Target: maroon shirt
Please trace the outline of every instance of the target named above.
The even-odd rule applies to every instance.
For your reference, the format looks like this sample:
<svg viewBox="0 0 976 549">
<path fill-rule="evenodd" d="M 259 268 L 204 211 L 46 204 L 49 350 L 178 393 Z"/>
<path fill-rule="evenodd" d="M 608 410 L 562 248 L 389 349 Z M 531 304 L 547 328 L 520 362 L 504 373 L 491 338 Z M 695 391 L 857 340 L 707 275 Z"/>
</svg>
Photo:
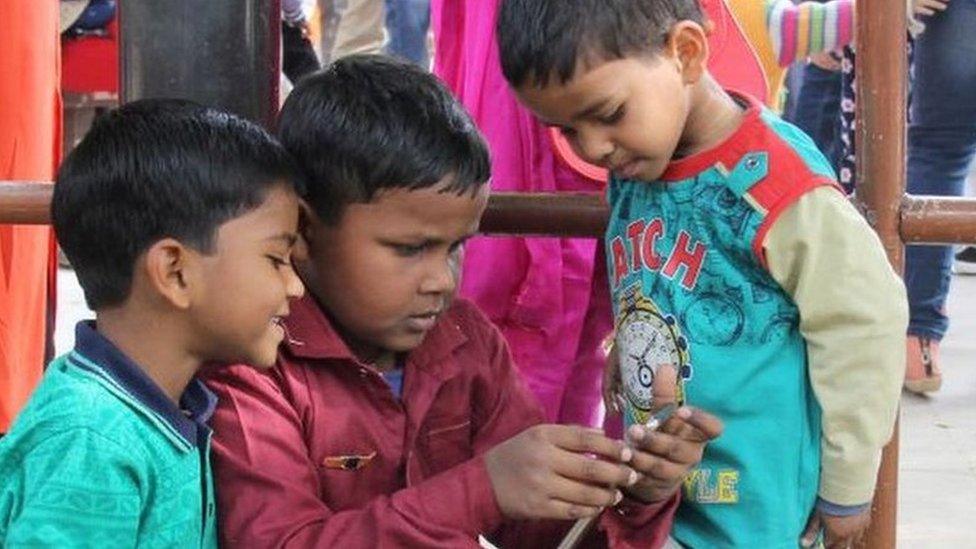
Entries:
<svg viewBox="0 0 976 549">
<path fill-rule="evenodd" d="M 295 302 L 286 324 L 287 336 L 274 369 L 263 372 L 242 365 L 212 370 L 206 382 L 218 394 L 219 404 L 213 419 L 213 464 L 216 477 L 221 539 L 224 545 L 250 547 L 476 547 L 479 533 L 507 547 L 555 547 L 570 522 L 503 522 L 481 454 L 542 420 L 542 411 L 519 379 L 502 336 L 472 304 L 458 299 L 406 361 L 402 399 L 396 398 L 379 372 L 357 361 L 311 297 Z M 600 531 L 591 536 L 596 545 L 649 547 L 659 545 L 667 536 L 676 504 L 676 499 L 652 506 L 631 505 L 603 514 Z"/>
</svg>

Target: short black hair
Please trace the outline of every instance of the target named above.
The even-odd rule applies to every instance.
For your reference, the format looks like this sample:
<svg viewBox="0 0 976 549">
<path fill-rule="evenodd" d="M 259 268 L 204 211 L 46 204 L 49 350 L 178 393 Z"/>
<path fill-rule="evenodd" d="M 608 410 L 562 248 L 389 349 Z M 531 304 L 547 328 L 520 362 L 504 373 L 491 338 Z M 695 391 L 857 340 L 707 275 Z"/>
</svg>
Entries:
<svg viewBox="0 0 976 549">
<path fill-rule="evenodd" d="M 562 85 L 571 79 L 581 61 L 621 59 L 626 56 L 655 53 L 663 46 L 670 30 L 675 23 L 685 20 L 705 23 L 698 0 L 502 0 L 497 20 L 497 32 L 502 67 L 505 78 L 514 88 L 526 85 L 545 86 L 556 78 Z"/>
<path fill-rule="evenodd" d="M 54 228 L 62 249 L 75 270 L 89 307 L 94 310 L 122 304 L 130 295 L 135 262 L 152 244 L 170 236 L 202 253 L 212 253 L 219 226 L 261 205 L 272 187 L 284 185 L 299 191 L 300 181 L 295 164 L 274 137 L 258 125 L 227 113 L 182 100 L 155 99 L 132 102 L 109 112 L 95 121 L 88 133 L 62 164 L 55 184 L 51 209 Z"/>
<path fill-rule="evenodd" d="M 378 55 L 352 55 L 336 61 L 323 70 L 305 78 L 294 88 L 283 106 L 279 121 L 279 137 L 302 170 L 307 187 L 304 197 L 323 222 L 336 224 L 349 204 L 371 202 L 379 191 L 389 189 L 417 190 L 432 187 L 448 176 L 452 177 L 442 191 L 473 195 L 488 181 L 490 174 L 489 154 L 485 142 L 467 112 L 436 77 L 408 62 Z"/>
</svg>

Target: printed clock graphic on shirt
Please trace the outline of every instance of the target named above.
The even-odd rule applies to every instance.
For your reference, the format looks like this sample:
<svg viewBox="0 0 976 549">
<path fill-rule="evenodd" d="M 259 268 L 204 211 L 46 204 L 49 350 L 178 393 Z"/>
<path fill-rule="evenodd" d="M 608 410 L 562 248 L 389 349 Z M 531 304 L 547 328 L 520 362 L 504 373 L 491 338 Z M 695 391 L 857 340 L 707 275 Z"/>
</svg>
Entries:
<svg viewBox="0 0 976 549">
<path fill-rule="evenodd" d="M 647 423 L 652 413 L 670 403 L 682 404 L 684 400 L 683 382 L 691 377 L 692 368 L 690 363 L 687 340 L 681 333 L 674 316 L 665 314 L 652 302 L 633 289 L 627 292 L 622 300 L 615 342 L 618 356 L 624 402 L 625 425 Z"/>
</svg>

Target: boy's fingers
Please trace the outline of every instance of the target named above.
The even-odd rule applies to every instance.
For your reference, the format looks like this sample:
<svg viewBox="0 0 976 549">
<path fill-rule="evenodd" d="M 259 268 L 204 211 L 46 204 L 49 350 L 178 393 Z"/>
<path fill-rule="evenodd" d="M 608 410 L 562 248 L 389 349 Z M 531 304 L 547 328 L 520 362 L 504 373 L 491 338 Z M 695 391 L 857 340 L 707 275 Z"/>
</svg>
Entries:
<svg viewBox="0 0 976 549">
<path fill-rule="evenodd" d="M 819 512 L 814 511 L 811 516 L 805 529 L 800 541 L 800 545 L 805 548 L 813 547 L 816 542 L 822 527 Z"/>
<path fill-rule="evenodd" d="M 638 458 L 639 454 L 649 454 L 671 462 L 685 465 L 695 463 L 701 459 L 702 443 L 690 442 L 678 436 L 662 432 L 649 431 L 645 429 L 643 435 L 639 437 L 632 436 L 637 430 L 642 428 L 634 426 L 628 432 L 636 450 L 635 457 L 630 463 L 641 472 L 645 470 L 639 464 Z"/>
<path fill-rule="evenodd" d="M 608 438 L 601 430 L 585 428 L 576 426 L 569 426 L 557 425 L 547 430 L 547 435 L 550 442 L 559 448 L 573 452 L 592 454 L 619 462 L 628 462 L 633 452 L 621 441 Z"/>
<path fill-rule="evenodd" d="M 695 462 L 682 462 L 672 461 L 666 458 L 645 452 L 635 452 L 635 456 L 632 462 L 634 469 L 647 478 L 662 481 L 672 482 L 683 478 L 687 473 L 688 465 Z"/>
<path fill-rule="evenodd" d="M 622 464 L 609 462 L 570 452 L 556 452 L 551 459 L 551 466 L 553 471 L 559 475 L 574 482 L 583 482 L 594 485 L 603 486 L 629 486 L 635 483 L 639 477 L 632 467 Z M 629 450 L 632 456 L 633 451 Z"/>
<path fill-rule="evenodd" d="M 683 406 L 676 411 L 660 430 L 666 433 L 675 435 L 689 441 L 702 442 L 707 442 L 720 436 L 724 429 L 722 421 L 715 416 L 704 411 L 693 407 Z"/>
<path fill-rule="evenodd" d="M 607 507 L 617 504 L 622 497 L 619 490 L 611 488 L 606 485 L 595 485 L 553 475 L 549 483 L 548 493 L 550 498 L 572 504 L 585 507 Z"/>
<path fill-rule="evenodd" d="M 587 517 L 593 517 L 599 515 L 604 508 L 600 507 L 584 506 L 554 499 L 551 499 L 547 505 L 546 513 L 546 518 L 561 520 L 574 520 Z"/>
</svg>

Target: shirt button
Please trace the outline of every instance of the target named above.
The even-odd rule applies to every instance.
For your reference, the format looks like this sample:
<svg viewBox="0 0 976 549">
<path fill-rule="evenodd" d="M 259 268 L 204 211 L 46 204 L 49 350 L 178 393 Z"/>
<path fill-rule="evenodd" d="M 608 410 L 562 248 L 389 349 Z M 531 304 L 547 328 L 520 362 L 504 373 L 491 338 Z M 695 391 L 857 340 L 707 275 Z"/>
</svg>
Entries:
<svg viewBox="0 0 976 549">
<path fill-rule="evenodd" d="M 368 373 L 366 369 L 365 368 L 361 368 L 360 367 L 359 372 L 361 378 L 366 378 L 368 375 Z"/>
</svg>

